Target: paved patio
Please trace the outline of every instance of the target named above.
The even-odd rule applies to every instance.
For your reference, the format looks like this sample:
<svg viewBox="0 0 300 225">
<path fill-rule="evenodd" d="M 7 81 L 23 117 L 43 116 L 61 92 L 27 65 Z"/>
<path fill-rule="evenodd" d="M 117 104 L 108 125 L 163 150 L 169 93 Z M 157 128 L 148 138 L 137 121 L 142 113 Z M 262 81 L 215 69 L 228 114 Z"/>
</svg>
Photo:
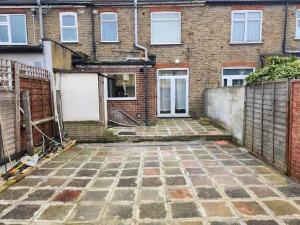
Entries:
<svg viewBox="0 0 300 225">
<path fill-rule="evenodd" d="M 218 138 L 219 137 L 222 139 L 226 138 L 231 138 L 231 134 L 225 131 L 210 124 L 206 125 L 199 123 L 199 120 L 188 118 L 172 118 L 168 119 L 159 119 L 156 125 L 147 127 L 143 126 L 131 127 L 114 127 L 110 129 L 115 135 L 128 136 L 134 136 L 139 137 L 146 140 L 151 140 L 152 138 L 157 139 L 161 137 L 164 141 L 167 137 L 175 139 L 179 137 L 212 137 Z"/>
<path fill-rule="evenodd" d="M 33 224 L 38 225 L 49 224 L 81 224 L 114 225 L 118 224 L 133 225 L 194 225 L 198 224 L 213 225 L 277 225 L 300 225 L 300 187 L 285 177 L 280 175 L 244 151 L 224 141 L 218 142 L 183 142 L 161 143 L 142 143 L 138 144 L 126 143 L 105 145 L 97 144 L 81 144 L 59 156 L 4 192 L 0 194 L 0 223 L 7 224 Z"/>
</svg>

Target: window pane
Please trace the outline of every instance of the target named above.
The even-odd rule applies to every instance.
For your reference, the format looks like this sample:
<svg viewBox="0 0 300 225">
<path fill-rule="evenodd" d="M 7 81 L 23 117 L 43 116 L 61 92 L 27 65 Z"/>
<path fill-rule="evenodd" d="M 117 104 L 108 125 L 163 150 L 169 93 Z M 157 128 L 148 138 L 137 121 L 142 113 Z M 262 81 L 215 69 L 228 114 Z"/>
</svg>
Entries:
<svg viewBox="0 0 300 225">
<path fill-rule="evenodd" d="M 155 20 L 179 20 L 180 18 L 180 13 L 161 13 L 157 14 L 155 13 L 153 14 L 152 15 L 152 19 Z"/>
<path fill-rule="evenodd" d="M 244 84 L 244 80 L 242 79 L 233 79 L 232 82 L 232 86 L 242 86 Z"/>
<path fill-rule="evenodd" d="M 247 75 L 251 73 L 252 71 L 253 73 L 253 69 L 223 69 L 223 75 Z"/>
<path fill-rule="evenodd" d="M 260 41 L 260 21 L 248 21 L 248 26 L 247 30 L 248 28 L 247 37 L 247 41 Z"/>
<path fill-rule="evenodd" d="M 62 31 L 62 39 L 63 39 L 62 41 L 70 42 L 71 41 L 77 41 L 77 32 L 76 28 L 63 28 Z"/>
<path fill-rule="evenodd" d="M 236 20 L 245 20 L 245 13 L 234 13 L 233 15 L 233 19 Z"/>
<path fill-rule="evenodd" d="M 6 25 L 0 25 L 0 42 L 6 42 L 10 41 L 8 39 L 8 29 Z"/>
<path fill-rule="evenodd" d="M 101 19 L 104 20 L 117 20 L 117 15 L 113 13 L 109 14 L 101 14 Z"/>
<path fill-rule="evenodd" d="M 261 18 L 261 13 L 259 12 L 249 12 L 248 15 L 248 20 L 260 20 Z"/>
<path fill-rule="evenodd" d="M 7 22 L 7 16 L 0 16 L 0 22 Z"/>
<path fill-rule="evenodd" d="M 181 43 L 180 42 L 181 38 L 180 37 L 180 26 L 179 21 L 152 21 L 152 43 L 165 44 Z"/>
<path fill-rule="evenodd" d="M 135 97 L 135 75 L 131 74 L 118 74 L 114 75 L 109 75 L 108 82 L 108 97 L 118 97 L 116 98 L 122 97 L 126 98 L 127 97 Z"/>
<path fill-rule="evenodd" d="M 74 26 L 76 25 L 75 20 L 75 16 L 71 15 L 63 15 L 62 18 L 62 25 L 65 26 Z"/>
<path fill-rule="evenodd" d="M 245 22 L 233 22 L 233 28 L 232 41 L 244 41 L 245 29 Z"/>
<path fill-rule="evenodd" d="M 102 22 L 102 41 L 117 41 L 117 24 L 116 22 L 108 21 L 104 22 Z"/>
<path fill-rule="evenodd" d="M 25 20 L 25 16 L 19 15 L 11 15 L 10 18 L 11 33 L 12 43 L 26 43 L 26 37 Z"/>
<path fill-rule="evenodd" d="M 300 11 L 298 11 L 297 14 L 297 18 L 300 19 Z"/>
<path fill-rule="evenodd" d="M 187 75 L 187 71 L 185 70 L 159 70 L 158 75 L 161 76 L 185 76 Z"/>
</svg>

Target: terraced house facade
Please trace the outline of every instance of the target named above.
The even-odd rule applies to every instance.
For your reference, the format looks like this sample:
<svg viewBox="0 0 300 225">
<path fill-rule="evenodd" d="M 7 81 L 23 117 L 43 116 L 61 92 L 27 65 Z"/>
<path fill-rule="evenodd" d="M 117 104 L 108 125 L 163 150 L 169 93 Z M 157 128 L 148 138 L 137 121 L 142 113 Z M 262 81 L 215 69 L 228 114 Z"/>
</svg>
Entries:
<svg viewBox="0 0 300 225">
<path fill-rule="evenodd" d="M 100 73 L 108 77 L 105 88 L 109 116 L 113 116 L 116 111 L 121 111 L 142 123 L 154 123 L 157 117 L 197 117 L 204 113 L 204 89 L 219 86 L 243 85 L 246 75 L 261 66 L 263 56 L 270 55 L 300 54 L 300 1 L 296 0 L 285 1 L 277 0 L 209 0 L 205 1 L 189 0 L 97 0 L 43 0 L 39 1 L 23 0 L 0 0 L 0 51 L 7 51 L 8 48 L 17 50 L 22 47 L 38 46 L 40 38 L 48 38 L 60 43 L 75 51 L 87 55 L 85 60 L 74 60 L 75 69 L 81 71 L 92 71 Z"/>
</svg>

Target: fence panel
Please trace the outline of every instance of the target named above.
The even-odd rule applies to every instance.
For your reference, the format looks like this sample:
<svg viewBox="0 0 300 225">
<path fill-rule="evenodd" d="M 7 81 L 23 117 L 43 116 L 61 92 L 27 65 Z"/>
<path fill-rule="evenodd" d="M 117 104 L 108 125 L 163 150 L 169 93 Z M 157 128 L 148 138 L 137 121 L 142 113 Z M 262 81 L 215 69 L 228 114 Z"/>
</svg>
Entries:
<svg viewBox="0 0 300 225">
<path fill-rule="evenodd" d="M 0 59 L 0 116 L 3 133 L 5 153 L 0 153 L 1 159 L 2 161 L 4 157 L 13 156 L 27 149 L 27 143 L 26 132 L 24 126 L 24 118 L 19 109 L 20 105 L 22 91 L 28 90 L 30 94 L 30 108 L 32 121 L 45 133 L 50 136 L 53 136 L 55 131 L 53 119 L 50 118 L 53 116 L 50 80 L 50 73 L 46 70 L 7 60 Z M 42 139 L 41 134 L 35 129 L 33 129 L 33 143 L 38 144 Z M 46 122 L 42 120 L 47 120 Z"/>
<path fill-rule="evenodd" d="M 300 181 L 300 80 L 295 80 L 291 82 L 291 90 L 290 119 L 290 143 L 289 148 L 290 146 L 289 153 L 289 175 L 293 178 L 299 181 Z"/>
<path fill-rule="evenodd" d="M 287 162 L 286 164 L 288 133 L 288 121 L 289 85 L 289 80 L 279 80 L 277 81 L 264 82 L 246 86 L 245 111 L 245 147 L 251 152 L 276 168 L 284 174 L 287 170 Z"/>
</svg>

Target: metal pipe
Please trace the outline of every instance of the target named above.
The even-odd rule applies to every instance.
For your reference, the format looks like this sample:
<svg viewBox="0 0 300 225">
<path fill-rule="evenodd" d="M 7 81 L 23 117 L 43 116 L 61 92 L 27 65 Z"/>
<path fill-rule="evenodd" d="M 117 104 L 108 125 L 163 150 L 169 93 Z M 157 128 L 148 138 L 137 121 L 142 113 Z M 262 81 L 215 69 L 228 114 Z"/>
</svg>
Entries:
<svg viewBox="0 0 300 225">
<path fill-rule="evenodd" d="M 284 32 L 282 44 L 282 50 L 283 54 L 286 54 L 286 49 L 287 35 L 287 31 L 288 15 L 288 7 L 289 3 L 288 0 L 286 0 L 285 9 L 285 15 L 284 28 Z"/>
<path fill-rule="evenodd" d="M 97 45 L 96 47 L 95 36 L 95 26 L 94 11 L 94 7 L 95 6 L 91 5 L 91 18 L 92 32 L 91 30 L 92 34 L 92 48 L 93 60 L 96 61 Z"/>
<path fill-rule="evenodd" d="M 147 48 L 143 46 L 138 43 L 138 7 L 137 0 L 134 0 L 134 30 L 135 28 L 134 33 L 134 37 L 135 47 L 143 50 L 144 52 L 144 57 L 147 62 L 148 58 L 148 52 Z"/>
<path fill-rule="evenodd" d="M 42 16 L 43 11 L 42 7 L 41 2 L 40 0 L 37 0 L 37 2 L 39 13 L 39 18 L 40 34 L 40 39 L 42 40 L 44 38 L 44 34 L 43 21 L 43 14 Z"/>
</svg>

